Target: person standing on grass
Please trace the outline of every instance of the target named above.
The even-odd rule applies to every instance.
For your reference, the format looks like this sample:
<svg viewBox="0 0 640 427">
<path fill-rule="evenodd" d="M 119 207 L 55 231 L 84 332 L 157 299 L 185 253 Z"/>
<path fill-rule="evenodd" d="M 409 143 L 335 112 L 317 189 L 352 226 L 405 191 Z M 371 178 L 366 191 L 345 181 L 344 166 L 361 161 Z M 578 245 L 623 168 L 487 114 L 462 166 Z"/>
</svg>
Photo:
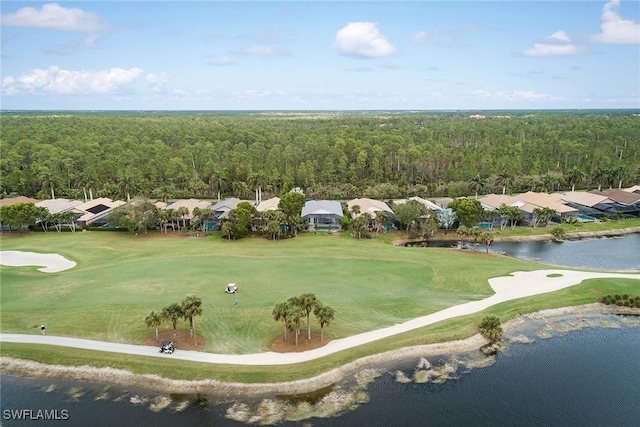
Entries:
<svg viewBox="0 0 640 427">
<path fill-rule="evenodd" d="M 40 330 L 41 330 L 41 334 L 44 335 L 45 335 L 45 325 L 41 325 Z"/>
<path fill-rule="evenodd" d="M 238 307 L 239 306 L 239 302 L 237 298 L 235 300 L 234 307 Z"/>
</svg>

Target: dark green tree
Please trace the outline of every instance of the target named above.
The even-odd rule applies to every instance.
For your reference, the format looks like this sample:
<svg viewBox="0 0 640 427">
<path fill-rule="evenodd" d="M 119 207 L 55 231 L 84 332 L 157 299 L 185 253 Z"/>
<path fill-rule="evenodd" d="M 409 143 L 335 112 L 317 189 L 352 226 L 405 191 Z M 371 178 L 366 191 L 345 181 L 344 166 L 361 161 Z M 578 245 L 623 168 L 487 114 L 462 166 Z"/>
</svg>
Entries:
<svg viewBox="0 0 640 427">
<path fill-rule="evenodd" d="M 500 338 L 503 334 L 503 330 L 500 319 L 494 315 L 488 315 L 483 318 L 479 326 L 479 331 L 481 335 L 490 340 L 494 341 Z"/>
<path fill-rule="evenodd" d="M 288 192 L 281 197 L 278 207 L 284 214 L 286 218 L 288 227 L 295 236 L 297 233 L 298 225 L 301 214 L 306 201 L 304 195 L 297 192 Z"/>
<path fill-rule="evenodd" d="M 155 329 L 155 340 L 158 341 L 159 339 L 158 331 L 158 327 L 163 323 L 164 319 L 161 313 L 157 313 L 156 311 L 152 310 L 145 318 L 145 324 L 149 327 L 154 327 Z"/>
<path fill-rule="evenodd" d="M 479 201 L 465 198 L 458 198 L 460 199 L 455 199 L 449 203 L 447 207 L 453 209 L 455 212 L 458 220 L 463 226 L 470 227 L 479 222 L 484 218 L 484 209 Z"/>
</svg>

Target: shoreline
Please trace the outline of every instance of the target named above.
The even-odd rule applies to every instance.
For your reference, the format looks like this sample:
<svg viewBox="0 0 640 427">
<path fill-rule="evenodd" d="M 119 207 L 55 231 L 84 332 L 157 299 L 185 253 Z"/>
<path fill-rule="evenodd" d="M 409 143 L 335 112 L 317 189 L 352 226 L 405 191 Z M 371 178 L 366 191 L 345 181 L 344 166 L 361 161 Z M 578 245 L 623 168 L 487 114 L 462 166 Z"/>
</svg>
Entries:
<svg viewBox="0 0 640 427">
<path fill-rule="evenodd" d="M 630 234 L 640 233 L 640 226 L 634 227 L 618 229 L 612 229 L 596 231 L 573 231 L 567 232 L 563 240 L 577 240 L 593 238 L 622 236 Z M 523 236 L 504 236 L 496 235 L 493 242 L 496 243 L 521 242 L 546 241 L 557 240 L 551 233 L 541 234 Z M 446 235 L 442 234 L 426 239 L 413 240 L 406 238 L 395 239 L 392 244 L 396 246 L 401 246 L 412 243 L 422 243 L 431 241 L 444 242 L 460 242 L 460 236 L 455 235 L 455 230 L 449 230 L 449 234 Z"/>
<path fill-rule="evenodd" d="M 40 377 L 104 383 L 112 385 L 138 387 L 152 391 L 188 394 L 199 393 L 208 393 L 239 397 L 248 397 L 269 394 L 294 394 L 309 393 L 331 385 L 342 380 L 347 376 L 372 364 L 396 361 L 412 357 L 422 357 L 457 353 L 477 349 L 490 342 L 478 333 L 466 339 L 401 348 L 360 358 L 311 378 L 281 383 L 244 383 L 224 382 L 216 380 L 177 380 L 165 378 L 152 374 L 136 374 L 125 370 L 109 368 L 97 368 L 85 365 L 76 367 L 60 365 L 49 365 L 33 361 L 0 356 L 0 373 L 25 377 Z M 505 332 L 520 326 L 528 321 L 574 314 L 623 314 L 640 315 L 640 309 L 633 309 L 617 306 L 610 306 L 599 303 L 543 310 L 518 316 L 502 325 Z"/>
</svg>

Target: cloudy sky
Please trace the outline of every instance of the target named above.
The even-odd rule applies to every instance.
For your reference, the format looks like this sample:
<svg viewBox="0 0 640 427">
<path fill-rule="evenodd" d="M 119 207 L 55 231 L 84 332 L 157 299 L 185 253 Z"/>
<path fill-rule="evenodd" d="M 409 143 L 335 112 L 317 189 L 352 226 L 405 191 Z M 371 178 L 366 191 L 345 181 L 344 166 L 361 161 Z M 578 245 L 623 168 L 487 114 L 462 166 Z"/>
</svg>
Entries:
<svg viewBox="0 0 640 427">
<path fill-rule="evenodd" d="M 3 0 L 1 22 L 2 74 L 1 109 L 250 110 L 389 110 L 559 108 L 640 108 L 640 4 L 637 0 L 585 1 L 375 1 L 359 2 L 337 1 L 92 1 L 48 3 Z"/>
</svg>

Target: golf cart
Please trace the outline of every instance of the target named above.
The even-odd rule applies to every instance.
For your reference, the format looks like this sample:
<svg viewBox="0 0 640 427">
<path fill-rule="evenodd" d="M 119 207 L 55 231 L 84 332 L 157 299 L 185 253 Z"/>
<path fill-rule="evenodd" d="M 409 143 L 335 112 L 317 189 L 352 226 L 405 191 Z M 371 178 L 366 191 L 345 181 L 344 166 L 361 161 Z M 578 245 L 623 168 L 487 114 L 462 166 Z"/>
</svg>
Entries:
<svg viewBox="0 0 640 427">
<path fill-rule="evenodd" d="M 175 351 L 174 343 L 171 341 L 165 340 L 161 342 L 160 351 L 160 353 L 171 354 Z"/>
<path fill-rule="evenodd" d="M 234 294 L 238 293 L 238 288 L 236 284 L 234 283 L 229 283 L 226 288 L 225 292 L 229 294 Z"/>
</svg>

